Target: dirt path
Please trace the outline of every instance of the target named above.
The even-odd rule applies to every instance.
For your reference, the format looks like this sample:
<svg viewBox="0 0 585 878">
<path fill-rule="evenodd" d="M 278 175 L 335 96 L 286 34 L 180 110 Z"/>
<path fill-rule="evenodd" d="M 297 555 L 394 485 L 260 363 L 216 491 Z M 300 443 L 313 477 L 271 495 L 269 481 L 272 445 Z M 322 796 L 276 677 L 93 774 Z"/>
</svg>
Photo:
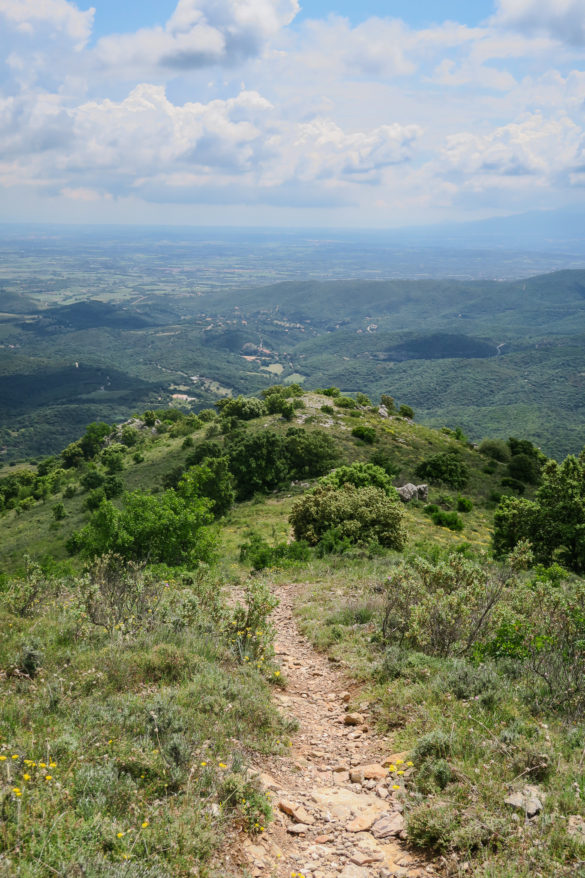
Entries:
<svg viewBox="0 0 585 878">
<path fill-rule="evenodd" d="M 349 714 L 347 708 L 350 693 L 347 680 L 339 667 L 317 652 L 299 632 L 293 614 L 295 585 L 278 588 L 280 603 L 273 616 L 277 631 L 276 652 L 288 682 L 286 690 L 274 696 L 283 713 L 299 720 L 299 730 L 293 738 L 292 758 L 272 757 L 257 762 L 254 767 L 272 798 L 275 818 L 265 833 L 253 841 L 246 839 L 243 845 L 248 874 L 256 877 L 289 878 L 294 875 L 310 878 L 416 878 L 436 876 L 437 871 L 408 852 L 402 840 L 404 836 L 400 787 L 409 770 L 407 754 L 392 754 L 387 743 L 368 726 L 367 705 L 361 706 L 359 714 Z M 395 765 L 395 771 L 386 771 L 382 764 Z"/>
</svg>

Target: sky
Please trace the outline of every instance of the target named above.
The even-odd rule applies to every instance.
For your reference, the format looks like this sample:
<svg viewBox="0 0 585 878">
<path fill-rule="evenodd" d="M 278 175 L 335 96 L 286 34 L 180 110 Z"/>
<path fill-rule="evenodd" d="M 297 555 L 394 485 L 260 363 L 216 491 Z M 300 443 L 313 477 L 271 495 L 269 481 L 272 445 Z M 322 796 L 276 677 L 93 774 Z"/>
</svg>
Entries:
<svg viewBox="0 0 585 878">
<path fill-rule="evenodd" d="M 306 0 L 95 0 L 94 5 L 57 0 L 0 0 L 0 221 L 382 228 L 472 220 L 583 204 L 585 177 L 585 0 Z"/>
</svg>

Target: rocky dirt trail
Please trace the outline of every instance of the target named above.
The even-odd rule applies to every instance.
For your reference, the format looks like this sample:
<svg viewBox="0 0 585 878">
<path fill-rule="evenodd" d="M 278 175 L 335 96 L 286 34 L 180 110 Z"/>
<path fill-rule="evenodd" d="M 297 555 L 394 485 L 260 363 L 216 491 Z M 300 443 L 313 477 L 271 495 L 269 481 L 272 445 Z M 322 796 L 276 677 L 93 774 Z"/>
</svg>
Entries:
<svg viewBox="0 0 585 878">
<path fill-rule="evenodd" d="M 299 720 L 299 730 L 294 737 L 291 757 L 270 757 L 252 766 L 272 799 L 275 819 L 263 834 L 253 840 L 243 841 L 243 875 L 289 878 L 296 876 L 307 878 L 432 878 L 438 874 L 433 866 L 414 857 L 406 848 L 400 789 L 409 771 L 408 754 L 392 753 L 387 742 L 375 734 L 368 721 L 367 705 L 360 705 L 358 714 L 350 712 L 347 703 L 357 695 L 340 667 L 315 650 L 299 631 L 292 613 L 296 586 L 280 586 L 277 592 L 280 603 L 273 616 L 277 632 L 275 649 L 287 680 L 286 690 L 274 696 L 283 713 Z"/>
</svg>

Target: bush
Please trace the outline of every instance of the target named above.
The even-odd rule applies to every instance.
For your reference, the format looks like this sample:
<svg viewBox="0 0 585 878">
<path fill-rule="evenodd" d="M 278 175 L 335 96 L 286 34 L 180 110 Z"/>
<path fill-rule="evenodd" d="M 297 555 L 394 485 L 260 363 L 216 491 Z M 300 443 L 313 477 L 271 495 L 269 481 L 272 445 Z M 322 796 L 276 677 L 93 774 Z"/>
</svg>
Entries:
<svg viewBox="0 0 585 878">
<path fill-rule="evenodd" d="M 321 411 L 329 415 L 333 415 L 335 414 L 335 410 L 331 405 L 325 404 L 320 407 Z"/>
<path fill-rule="evenodd" d="M 127 560 L 159 562 L 173 566 L 211 559 L 215 545 L 215 538 L 207 525 L 211 524 L 210 501 L 204 498 L 191 498 L 187 501 L 174 491 L 170 490 L 154 496 L 137 491 L 124 494 L 122 509 L 118 509 L 110 502 L 104 500 L 93 514 L 87 526 L 74 534 L 67 542 L 67 549 L 71 554 L 79 553 L 89 558 L 110 553 L 118 554 Z"/>
<path fill-rule="evenodd" d="M 198 465 L 206 458 L 218 458 L 223 456 L 225 452 L 219 442 L 212 440 L 204 440 L 195 447 L 194 451 L 189 454 L 186 459 L 186 465 L 189 467 Z"/>
<path fill-rule="evenodd" d="M 438 453 L 419 464 L 415 471 L 416 477 L 432 482 L 443 483 L 457 489 L 461 489 L 466 486 L 469 478 L 469 469 L 456 451 Z"/>
<path fill-rule="evenodd" d="M 517 479 L 508 477 L 504 477 L 501 481 L 501 486 L 509 488 L 519 495 L 525 494 L 525 484 Z"/>
<path fill-rule="evenodd" d="M 403 508 L 397 497 L 389 497 L 382 489 L 375 487 L 356 487 L 347 484 L 338 489 L 330 485 L 321 485 L 297 500 L 294 504 L 289 519 L 297 540 L 305 540 L 311 545 L 316 545 L 330 528 L 337 528 L 341 539 L 346 538 L 354 544 L 366 545 L 374 541 L 385 547 L 400 550 L 405 546 L 406 537 L 403 527 Z"/>
<path fill-rule="evenodd" d="M 464 526 L 463 522 L 456 512 L 453 511 L 449 512 L 440 509 L 437 511 L 432 513 L 431 517 L 433 522 L 435 525 L 447 528 L 453 531 L 459 532 L 463 530 Z"/>
<path fill-rule="evenodd" d="M 400 407 L 398 412 L 399 416 L 409 419 L 414 419 L 414 410 L 408 405 L 400 405 Z"/>
<path fill-rule="evenodd" d="M 506 463 L 510 460 L 511 456 L 510 449 L 507 443 L 499 439 L 485 439 L 480 444 L 478 448 L 479 452 L 491 460 Z"/>
<path fill-rule="evenodd" d="M 454 807 L 448 804 L 430 801 L 419 805 L 406 814 L 406 824 L 409 841 L 414 847 L 432 851 L 438 853 L 443 853 L 452 847 L 453 838 L 458 827 L 457 813 Z"/>
<path fill-rule="evenodd" d="M 380 405 L 385 406 L 389 413 L 395 412 L 395 400 L 391 395 L 387 394 L 382 394 L 380 400 Z"/>
<path fill-rule="evenodd" d="M 109 553 L 94 560 L 79 583 L 80 597 L 84 610 L 90 622 L 96 626 L 104 628 L 109 635 L 113 634 L 115 630 L 120 630 L 124 633 L 136 633 L 140 628 L 153 626 L 155 619 L 155 613 L 162 589 L 161 585 L 150 576 L 146 575 L 143 565 L 128 562 L 119 555 Z"/>
<path fill-rule="evenodd" d="M 511 497 L 503 498 L 495 514 L 494 523 L 494 548 L 497 555 L 508 554 L 520 540 L 528 540 L 531 544 L 535 561 L 548 566 L 555 561 L 578 573 L 585 571 L 585 533 L 582 525 L 585 520 L 585 455 L 583 451 L 578 458 L 569 455 L 562 464 L 548 460 L 542 474 L 542 485 L 538 488 L 534 500 Z"/>
<path fill-rule="evenodd" d="M 319 481 L 323 484 L 339 488 L 348 483 L 357 487 L 376 487 L 381 489 L 389 496 L 396 498 L 398 494 L 393 486 L 390 478 L 383 469 L 371 463 L 357 463 L 339 467 Z"/>
<path fill-rule="evenodd" d="M 458 496 L 456 505 L 457 511 L 466 513 L 470 512 L 473 508 L 473 501 L 469 498 Z"/>
<path fill-rule="evenodd" d="M 361 424 L 352 429 L 351 435 L 368 444 L 373 444 L 376 440 L 377 436 L 375 428 Z"/>
<path fill-rule="evenodd" d="M 397 567 L 386 582 L 386 603 L 381 635 L 387 644 L 403 644 L 430 655 L 444 656 L 471 654 L 476 645 L 489 635 L 495 611 L 504 597 L 510 580 L 503 574 L 473 563 L 455 552 L 445 561 L 433 562 L 418 558 Z"/>
<path fill-rule="evenodd" d="M 356 401 L 350 397 L 342 396 L 336 396 L 335 399 L 335 405 L 341 408 L 348 409 L 355 409 L 357 405 Z"/>
<path fill-rule="evenodd" d="M 368 396 L 361 392 L 356 393 L 356 401 L 359 406 L 367 407 L 371 407 L 372 403 Z"/>
<path fill-rule="evenodd" d="M 247 542 L 240 547 L 240 562 L 250 564 L 256 570 L 261 570 L 270 567 L 285 567 L 298 562 L 304 562 L 310 559 L 310 550 L 308 544 L 304 541 L 288 543 L 282 542 L 272 546 L 258 534 L 250 533 Z"/>
<path fill-rule="evenodd" d="M 266 413 L 266 407 L 263 401 L 254 397 L 245 397 L 240 395 L 239 397 L 219 400 L 216 404 L 223 418 L 235 418 L 239 420 L 251 420 L 260 417 Z"/>
<path fill-rule="evenodd" d="M 394 460 L 388 450 L 383 448 L 379 448 L 375 450 L 370 459 L 371 463 L 383 469 L 390 478 L 395 478 L 400 473 L 400 467 Z"/>
</svg>

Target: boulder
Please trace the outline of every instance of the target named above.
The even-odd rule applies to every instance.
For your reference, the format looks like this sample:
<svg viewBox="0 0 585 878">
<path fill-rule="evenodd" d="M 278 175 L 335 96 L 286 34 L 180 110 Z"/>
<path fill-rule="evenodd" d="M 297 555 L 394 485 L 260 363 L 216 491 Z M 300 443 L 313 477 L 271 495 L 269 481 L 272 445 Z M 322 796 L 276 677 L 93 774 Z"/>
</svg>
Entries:
<svg viewBox="0 0 585 878">
<path fill-rule="evenodd" d="M 408 483 L 401 487 L 397 488 L 398 493 L 403 502 L 409 502 L 414 499 L 424 501 L 428 500 L 428 484 L 415 485 L 411 483 Z"/>
</svg>

